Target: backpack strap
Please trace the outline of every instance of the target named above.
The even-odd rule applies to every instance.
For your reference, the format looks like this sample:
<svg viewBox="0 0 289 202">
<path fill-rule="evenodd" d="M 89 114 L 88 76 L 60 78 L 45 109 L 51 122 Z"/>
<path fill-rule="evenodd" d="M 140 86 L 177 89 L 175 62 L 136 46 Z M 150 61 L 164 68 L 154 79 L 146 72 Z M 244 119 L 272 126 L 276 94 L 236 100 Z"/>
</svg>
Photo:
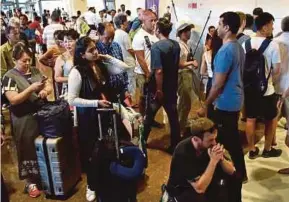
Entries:
<svg viewBox="0 0 289 202">
<path fill-rule="evenodd" d="M 267 39 L 265 39 L 262 43 L 259 49 L 258 50 L 259 52 L 263 54 L 264 52 L 267 48 L 271 42 L 273 40 Z M 270 67 L 269 73 L 266 79 L 267 81 L 267 83 L 271 75 L 273 68 L 273 66 L 269 64 L 267 64 L 271 66 Z"/>
<path fill-rule="evenodd" d="M 267 39 L 265 39 L 262 43 L 259 49 L 258 50 L 259 52 L 263 54 L 264 52 L 267 48 L 271 42 L 273 40 Z"/>
<path fill-rule="evenodd" d="M 251 43 L 251 42 L 251 38 L 246 41 L 245 42 L 245 48 L 247 54 L 252 48 Z"/>
<path fill-rule="evenodd" d="M 244 37 L 244 33 L 240 33 L 236 36 L 237 40 L 241 38 L 243 35 Z"/>
</svg>

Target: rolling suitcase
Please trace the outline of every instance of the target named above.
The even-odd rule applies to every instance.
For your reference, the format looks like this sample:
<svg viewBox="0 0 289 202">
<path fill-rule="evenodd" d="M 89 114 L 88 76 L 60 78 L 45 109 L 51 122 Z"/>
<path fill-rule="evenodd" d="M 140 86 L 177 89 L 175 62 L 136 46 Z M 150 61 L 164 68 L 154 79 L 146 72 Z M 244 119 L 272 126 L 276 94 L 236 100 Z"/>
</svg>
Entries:
<svg viewBox="0 0 289 202">
<path fill-rule="evenodd" d="M 121 145 L 122 133 L 127 133 L 126 129 L 120 126 L 122 125 L 121 119 L 114 109 L 97 109 L 97 114 L 99 130 L 99 139 L 98 143 L 99 145 L 98 154 L 91 159 L 99 159 L 98 162 L 94 162 L 93 164 L 96 169 L 95 170 L 97 178 L 97 187 L 96 191 L 98 196 L 97 201 L 100 202 L 136 202 L 137 184 L 137 179 L 129 180 L 122 178 L 127 174 L 132 172 L 125 170 L 130 169 L 136 164 L 131 162 L 131 159 L 124 155 L 125 148 Z M 137 146 L 132 146 L 127 149 L 138 149 L 141 156 L 141 152 Z M 131 173 L 134 174 L 135 172 Z"/>
<path fill-rule="evenodd" d="M 72 138 L 65 138 L 61 137 L 57 138 L 48 138 L 40 136 L 35 140 L 36 152 L 40 171 L 42 187 L 47 197 L 51 198 L 56 197 L 62 197 L 66 198 L 70 193 L 74 187 L 80 179 L 81 175 L 79 156 Z"/>
</svg>

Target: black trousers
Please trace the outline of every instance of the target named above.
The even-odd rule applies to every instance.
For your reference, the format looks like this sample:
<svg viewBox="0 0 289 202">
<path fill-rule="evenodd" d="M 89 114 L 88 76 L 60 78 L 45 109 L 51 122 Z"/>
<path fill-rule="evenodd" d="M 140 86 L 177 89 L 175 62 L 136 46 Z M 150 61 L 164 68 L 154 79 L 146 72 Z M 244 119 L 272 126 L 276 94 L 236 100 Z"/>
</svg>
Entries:
<svg viewBox="0 0 289 202">
<path fill-rule="evenodd" d="M 224 145 L 225 149 L 230 153 L 231 157 L 236 169 L 236 199 L 233 201 L 237 201 L 240 202 L 242 199 L 241 191 L 242 189 L 242 181 L 243 179 L 246 175 L 246 170 L 243 151 L 241 142 L 238 129 L 238 124 L 239 112 L 232 112 L 224 111 L 217 109 L 214 112 L 214 121 L 217 126 L 218 132 L 218 138 L 217 136 L 218 142 L 219 142 Z"/>
<path fill-rule="evenodd" d="M 159 109 L 163 106 L 167 114 L 169 121 L 170 125 L 171 139 L 171 146 L 174 147 L 179 143 L 180 139 L 180 125 L 178 119 L 177 104 L 173 104 L 166 102 L 163 104 L 158 103 L 156 100 L 151 100 L 151 98 L 149 102 L 148 100 L 146 104 L 147 105 L 145 114 L 144 125 L 144 137 L 147 142 L 147 140 L 151 131 L 151 127 L 153 123 L 155 116 Z"/>
</svg>

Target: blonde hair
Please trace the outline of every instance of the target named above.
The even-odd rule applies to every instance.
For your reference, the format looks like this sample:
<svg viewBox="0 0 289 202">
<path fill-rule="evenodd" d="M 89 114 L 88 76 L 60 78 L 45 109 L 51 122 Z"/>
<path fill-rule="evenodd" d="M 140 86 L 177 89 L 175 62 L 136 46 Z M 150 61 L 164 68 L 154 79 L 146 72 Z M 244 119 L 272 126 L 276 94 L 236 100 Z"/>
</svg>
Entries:
<svg viewBox="0 0 289 202">
<path fill-rule="evenodd" d="M 235 12 L 239 15 L 240 21 L 240 25 L 242 25 L 245 20 L 246 22 L 246 14 L 240 11 Z"/>
</svg>

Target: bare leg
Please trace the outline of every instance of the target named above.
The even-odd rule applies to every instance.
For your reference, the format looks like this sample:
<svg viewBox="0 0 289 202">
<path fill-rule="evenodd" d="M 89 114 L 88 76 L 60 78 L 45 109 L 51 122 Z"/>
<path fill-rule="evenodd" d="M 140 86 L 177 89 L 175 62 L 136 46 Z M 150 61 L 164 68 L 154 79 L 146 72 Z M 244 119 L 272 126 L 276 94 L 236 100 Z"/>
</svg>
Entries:
<svg viewBox="0 0 289 202">
<path fill-rule="evenodd" d="M 274 119 L 270 121 L 266 121 L 265 124 L 265 143 L 264 148 L 266 151 L 270 151 L 271 149 L 273 137 L 276 131 L 277 123 L 277 117 L 275 118 Z"/>
<path fill-rule="evenodd" d="M 247 118 L 246 127 L 246 134 L 248 142 L 249 151 L 255 151 L 255 135 L 256 123 L 256 119 Z"/>
</svg>

